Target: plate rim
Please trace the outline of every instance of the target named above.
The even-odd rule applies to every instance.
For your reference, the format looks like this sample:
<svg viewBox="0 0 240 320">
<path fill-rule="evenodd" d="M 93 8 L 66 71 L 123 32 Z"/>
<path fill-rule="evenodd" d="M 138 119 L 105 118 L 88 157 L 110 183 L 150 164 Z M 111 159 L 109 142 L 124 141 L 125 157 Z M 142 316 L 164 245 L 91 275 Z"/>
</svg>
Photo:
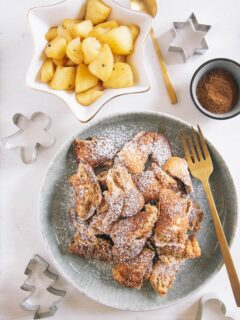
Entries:
<svg viewBox="0 0 240 320">
<path fill-rule="evenodd" d="M 169 308 L 186 300 L 192 295 L 195 295 L 199 291 L 217 275 L 223 266 L 224 264 L 223 257 L 216 267 L 214 271 L 202 284 L 184 296 L 164 305 L 140 308 L 136 309 L 127 307 L 121 307 L 117 304 L 104 301 L 100 298 L 92 295 L 83 291 L 65 271 L 60 265 L 53 253 L 50 247 L 44 231 L 42 220 L 44 217 L 42 213 L 41 206 L 42 193 L 47 174 L 60 151 L 76 137 L 86 130 L 93 126 L 95 126 L 104 121 L 110 120 L 118 117 L 144 115 L 157 115 L 155 116 L 171 119 L 179 122 L 190 128 L 191 124 L 181 118 L 165 113 L 153 111 L 148 111 L 140 110 L 142 111 L 122 112 L 115 113 L 103 117 L 90 123 L 86 123 L 83 127 L 70 137 L 64 141 L 56 151 L 49 162 L 44 174 L 40 186 L 37 208 L 38 206 L 38 222 L 41 236 L 48 255 L 50 257 L 51 261 L 63 278 L 81 293 L 100 304 L 119 310 L 123 310 L 135 312 L 144 312 L 164 309 Z M 234 220 L 232 232 L 232 236 L 228 244 L 230 249 L 236 234 L 236 228 L 238 224 L 238 198 L 234 181 L 230 171 L 224 159 L 221 154 L 207 138 L 206 141 L 210 146 L 218 155 L 222 161 L 222 163 L 231 181 L 233 188 L 233 192 L 232 196 L 235 200 L 234 204 L 236 209 L 236 213 Z"/>
</svg>

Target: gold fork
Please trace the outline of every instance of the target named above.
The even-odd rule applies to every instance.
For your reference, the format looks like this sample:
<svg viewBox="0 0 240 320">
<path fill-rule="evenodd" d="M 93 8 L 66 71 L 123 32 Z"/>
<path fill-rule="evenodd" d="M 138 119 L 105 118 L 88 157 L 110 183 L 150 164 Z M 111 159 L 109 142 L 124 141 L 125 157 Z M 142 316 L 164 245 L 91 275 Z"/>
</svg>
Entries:
<svg viewBox="0 0 240 320">
<path fill-rule="evenodd" d="M 237 306 L 240 307 L 240 284 L 237 273 L 235 268 L 224 232 L 219 217 L 209 183 L 209 178 L 213 171 L 213 166 L 206 142 L 199 126 L 198 127 L 199 138 L 192 127 L 192 135 L 190 130 L 184 134 L 180 128 L 180 133 L 185 154 L 191 174 L 196 178 L 202 182 L 205 191 L 216 232 L 219 243 L 230 281 L 232 289 L 235 299 Z M 200 143 L 198 142 L 200 137 Z"/>
</svg>

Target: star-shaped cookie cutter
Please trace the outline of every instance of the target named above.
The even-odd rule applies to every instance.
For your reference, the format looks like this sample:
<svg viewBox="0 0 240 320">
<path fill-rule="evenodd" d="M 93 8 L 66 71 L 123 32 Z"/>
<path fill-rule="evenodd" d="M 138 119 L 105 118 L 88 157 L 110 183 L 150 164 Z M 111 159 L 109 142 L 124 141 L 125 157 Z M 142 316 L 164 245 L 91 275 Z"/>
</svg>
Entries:
<svg viewBox="0 0 240 320">
<path fill-rule="evenodd" d="M 186 62 L 192 55 L 197 54 L 202 54 L 206 52 L 209 48 L 205 38 L 206 33 L 210 30 L 211 26 L 209 25 L 203 24 L 199 24 L 196 17 L 194 13 L 193 12 L 185 22 L 173 22 L 173 29 L 172 29 L 174 37 L 172 42 L 169 47 L 169 51 L 172 51 L 181 53 L 183 57 L 184 62 Z M 184 31 L 183 30 L 190 26 L 190 27 L 194 33 L 202 34 L 201 40 L 199 44 L 199 47 L 193 48 L 192 53 L 188 53 L 184 47 L 185 46 L 181 45 L 174 44 L 174 41 L 178 35 L 179 32 Z"/>
<path fill-rule="evenodd" d="M 28 264 L 26 268 L 24 273 L 27 277 L 23 284 L 20 288 L 24 291 L 29 292 L 29 295 L 24 299 L 20 305 L 24 310 L 29 311 L 35 311 L 34 319 L 41 319 L 49 317 L 54 315 L 57 310 L 57 305 L 60 301 L 65 295 L 67 291 L 63 290 L 55 289 L 53 286 L 58 279 L 58 275 L 50 271 L 49 270 L 49 266 L 48 262 L 41 257 L 39 255 L 35 254 Z M 45 289 L 49 292 L 57 297 L 55 301 L 51 304 L 48 311 L 40 312 L 40 304 L 34 304 L 30 302 L 31 298 L 36 291 L 36 286 L 29 284 L 29 281 L 32 276 L 34 272 L 34 268 L 36 264 L 40 265 L 43 270 L 44 276 L 52 280 L 50 285 Z"/>
<path fill-rule="evenodd" d="M 55 140 L 53 136 L 47 131 L 51 125 L 51 121 L 50 117 L 45 114 L 41 112 L 35 112 L 30 119 L 26 118 L 23 114 L 18 113 L 13 116 L 13 122 L 19 129 L 17 132 L 1 140 L 3 147 L 7 149 L 12 149 L 19 148 L 20 157 L 23 163 L 28 164 L 35 162 L 37 159 L 38 153 L 41 149 L 45 149 L 50 147 L 54 144 Z M 30 124 L 37 128 L 39 136 L 36 136 L 35 141 L 30 143 L 28 146 L 19 144 L 18 139 L 23 135 L 25 131 L 29 126 Z"/>
</svg>

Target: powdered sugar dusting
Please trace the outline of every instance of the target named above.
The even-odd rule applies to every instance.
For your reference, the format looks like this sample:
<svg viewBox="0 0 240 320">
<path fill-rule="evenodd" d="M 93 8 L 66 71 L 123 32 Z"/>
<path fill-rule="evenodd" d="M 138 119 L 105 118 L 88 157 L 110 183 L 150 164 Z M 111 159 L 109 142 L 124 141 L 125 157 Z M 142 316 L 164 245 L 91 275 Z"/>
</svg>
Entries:
<svg viewBox="0 0 240 320">
<path fill-rule="evenodd" d="M 149 170 L 145 171 L 141 174 L 134 177 L 134 180 L 139 190 L 143 195 L 146 201 L 158 200 L 159 197 L 160 185 L 155 176 L 155 172 L 152 170 Z"/>
<path fill-rule="evenodd" d="M 117 153 L 117 149 L 115 145 L 113 140 L 108 138 L 109 137 L 91 137 L 90 139 L 84 140 L 76 139 L 74 142 L 74 147 L 78 161 L 90 164 L 93 168 L 105 162 L 106 161 L 112 160 L 116 153 Z"/>
<path fill-rule="evenodd" d="M 80 280 L 83 274 L 88 280 L 96 281 L 96 285 L 104 286 L 106 280 L 106 288 L 115 287 L 116 283 L 112 281 L 110 264 L 95 260 L 90 260 L 68 254 L 67 255 L 66 248 L 71 236 L 72 228 L 67 215 L 67 209 L 73 207 L 75 200 L 75 196 L 66 179 L 75 172 L 77 168 L 77 163 L 74 157 L 73 151 L 69 144 L 58 155 L 48 173 L 47 180 L 48 184 L 45 188 L 50 201 L 47 207 L 48 222 L 51 233 L 56 235 L 59 246 L 59 251 L 57 259 L 61 262 L 63 268 L 67 268 L 68 264 L 74 271 L 74 275 L 79 274 L 79 278 L 75 276 L 73 280 L 83 291 L 88 292 L 87 287 L 82 286 Z M 202 257 L 185 263 L 183 265 L 172 290 L 169 292 L 167 297 L 157 301 L 157 305 L 165 305 L 195 288 L 207 279 L 209 275 L 203 266 L 209 266 L 210 270 L 214 270 L 220 261 L 221 257 L 216 250 L 217 242 L 215 235 L 203 189 L 199 182 L 193 179 L 193 183 L 195 196 L 205 214 L 201 229 L 198 233 L 198 238 L 201 245 L 202 253 Z M 149 116 L 140 116 L 133 118 L 125 116 L 120 116 L 119 121 L 115 118 L 103 122 L 86 130 L 81 134 L 80 138 L 85 139 L 91 136 L 105 136 L 113 139 L 118 149 L 119 149 L 138 132 L 147 130 L 160 131 L 165 134 L 167 138 L 171 143 L 172 154 L 179 156 L 183 156 L 183 152 L 178 130 L 182 125 L 171 119 Z M 217 201 L 217 206 L 223 220 L 226 219 L 225 228 L 228 230 L 230 221 L 226 217 L 226 209 L 230 204 L 223 199 L 221 186 L 225 183 L 225 177 L 222 175 L 217 175 L 218 170 L 213 172 L 212 179 L 213 192 Z M 140 301 L 144 302 L 144 296 L 147 294 L 151 301 L 155 301 L 155 296 L 152 292 L 149 285 L 145 284 L 141 291 L 136 292 L 136 299 Z M 124 293 L 125 299 L 128 294 L 126 290 L 118 288 L 120 293 Z M 119 306 L 123 304 L 120 296 L 113 301 L 119 301 Z M 213 155 L 213 161 L 217 159 L 217 154 L 214 150 Z M 173 121 L 176 126 L 170 126 Z M 231 238 L 231 233 L 227 235 Z M 195 277 L 197 273 L 200 277 Z M 81 272 L 85 270 L 85 274 Z"/>
<path fill-rule="evenodd" d="M 147 237 L 154 233 L 153 229 L 158 216 L 156 207 L 156 215 L 153 209 L 148 212 L 149 207 L 146 207 L 146 212 L 139 212 L 145 203 L 142 195 L 136 187 L 129 172 L 137 172 L 144 169 L 144 167 L 150 154 L 152 154 L 152 159 L 159 165 L 163 164 L 171 155 L 171 151 L 168 142 L 164 136 L 151 131 L 142 131 L 135 135 L 133 139 L 126 143 L 116 156 L 117 161 L 108 171 L 106 177 L 106 184 L 109 190 L 105 192 L 105 201 L 107 204 L 107 210 L 92 220 L 91 226 L 104 233 L 110 234 L 113 244 L 112 250 L 109 243 L 102 239 L 92 245 L 84 243 L 84 239 L 78 231 L 73 237 L 69 248 L 71 253 L 86 257 L 109 261 L 113 260 L 118 261 L 125 261 L 136 257 L 142 250 L 147 239 Z M 158 182 L 153 171 L 141 172 L 146 175 L 144 180 L 155 179 L 157 185 L 156 192 L 160 194 L 160 218 L 157 223 L 154 239 L 155 246 L 165 241 L 170 242 L 178 241 L 185 242 L 184 236 L 187 232 L 188 222 L 187 206 L 188 200 L 184 198 L 171 189 L 166 193 L 158 188 Z M 71 177 L 71 182 L 75 189 L 76 187 L 83 188 L 79 183 L 79 173 L 83 174 L 87 171 L 79 171 L 85 166 L 91 168 L 89 165 L 96 166 L 96 159 L 101 159 L 100 153 L 104 154 L 103 150 L 99 151 L 99 147 L 107 149 L 106 154 L 109 157 L 109 140 L 103 137 L 99 138 L 95 137 L 88 140 L 76 140 L 74 145 L 76 154 L 78 161 L 82 161 L 90 163 L 85 165 L 80 163 L 78 173 Z M 120 216 L 125 217 L 133 216 L 133 219 L 118 220 Z M 87 199 L 88 207 L 91 208 L 91 198 Z M 77 208 L 80 200 L 78 195 L 76 200 Z M 150 218 L 153 212 L 155 215 L 155 219 Z M 91 194 L 92 201 L 94 201 L 94 194 Z M 122 195 L 120 203 L 118 195 Z M 77 177 L 77 183 L 75 188 L 74 184 Z M 84 147 L 88 147 L 84 154 Z M 96 178 L 92 170 L 92 174 L 95 178 L 96 183 Z M 86 186 L 87 190 L 92 186 Z M 165 207 L 162 208 L 162 201 Z M 75 148 L 78 143 L 78 149 Z M 112 141 L 111 145 L 115 145 Z M 175 251 L 172 251 L 173 256 Z"/>
<path fill-rule="evenodd" d="M 170 145 L 168 141 L 164 135 L 160 134 L 156 134 L 155 136 L 154 143 L 152 149 L 152 160 L 158 164 L 158 166 L 159 166 L 163 165 L 168 158 L 171 157 L 172 154 Z"/>
</svg>

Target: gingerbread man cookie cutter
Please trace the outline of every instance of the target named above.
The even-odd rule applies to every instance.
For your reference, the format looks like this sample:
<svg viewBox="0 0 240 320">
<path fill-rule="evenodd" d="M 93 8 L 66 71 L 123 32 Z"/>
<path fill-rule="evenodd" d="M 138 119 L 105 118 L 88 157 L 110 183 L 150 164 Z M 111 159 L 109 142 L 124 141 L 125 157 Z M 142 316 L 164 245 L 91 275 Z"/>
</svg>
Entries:
<svg viewBox="0 0 240 320">
<path fill-rule="evenodd" d="M 45 114 L 41 112 L 36 112 L 32 114 L 30 120 L 22 114 L 18 113 L 13 116 L 13 123 L 17 126 L 19 130 L 13 134 L 1 140 L 2 144 L 5 149 L 13 149 L 18 148 L 19 150 L 20 157 L 23 163 L 28 164 L 35 162 L 37 159 L 38 154 L 41 149 L 46 149 L 50 147 L 54 144 L 55 140 L 54 138 L 48 131 L 51 125 L 51 121 L 50 117 Z M 23 144 L 22 138 L 25 139 Z"/>
<path fill-rule="evenodd" d="M 207 312 L 208 307 L 210 303 L 214 303 L 215 306 L 216 304 L 219 313 L 222 315 L 221 319 L 231 320 L 235 320 L 230 316 L 228 316 L 228 311 L 225 304 L 220 299 L 218 295 L 213 293 L 209 293 L 200 298 L 198 312 L 195 320 L 209 320 L 210 318 L 208 313 Z"/>
</svg>

